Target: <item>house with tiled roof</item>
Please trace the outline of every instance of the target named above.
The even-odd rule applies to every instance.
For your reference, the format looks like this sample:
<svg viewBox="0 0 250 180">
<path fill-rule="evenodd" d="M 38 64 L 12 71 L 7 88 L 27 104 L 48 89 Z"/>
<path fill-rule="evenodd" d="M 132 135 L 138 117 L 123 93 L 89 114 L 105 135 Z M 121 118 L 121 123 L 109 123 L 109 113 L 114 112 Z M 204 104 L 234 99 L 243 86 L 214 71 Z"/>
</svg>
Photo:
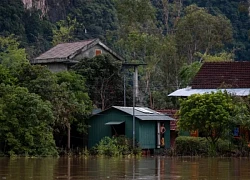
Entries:
<svg viewBox="0 0 250 180">
<path fill-rule="evenodd" d="M 108 47 L 98 39 L 91 39 L 89 40 L 85 40 L 77 42 L 67 43 L 63 43 L 59 44 L 45 52 L 31 61 L 31 64 L 36 64 L 45 65 L 53 72 L 57 72 L 65 70 L 68 70 L 70 66 L 75 64 L 84 58 L 92 58 L 98 55 L 104 54 L 108 54 L 107 53 L 111 55 L 115 58 L 122 61 L 124 59 Z"/>
<path fill-rule="evenodd" d="M 179 89 L 168 95 L 169 96 L 174 96 L 185 97 L 189 96 L 193 94 L 201 94 L 213 92 L 220 90 L 224 91 L 225 90 L 233 95 L 238 96 L 248 96 L 250 92 L 250 62 L 246 61 L 241 61 L 237 62 L 206 62 L 203 64 L 191 83 L 190 86 L 182 89 Z"/>
<path fill-rule="evenodd" d="M 231 94 L 235 96 L 239 96 L 244 97 L 248 96 L 250 93 L 250 61 L 241 61 L 237 62 L 206 62 L 203 64 L 191 83 L 189 87 L 177 90 L 168 95 L 169 96 L 187 97 L 196 94 L 201 94 L 215 92 L 220 90 L 222 91 L 226 91 Z M 240 131 L 240 127 L 236 127 L 233 132 L 238 132 L 233 136 L 237 137 Z M 189 135 L 194 136 L 198 136 L 198 131 L 194 131 L 189 133 Z M 246 131 L 247 137 L 249 137 L 250 131 Z M 250 141 L 248 138 L 247 141 Z"/>
</svg>

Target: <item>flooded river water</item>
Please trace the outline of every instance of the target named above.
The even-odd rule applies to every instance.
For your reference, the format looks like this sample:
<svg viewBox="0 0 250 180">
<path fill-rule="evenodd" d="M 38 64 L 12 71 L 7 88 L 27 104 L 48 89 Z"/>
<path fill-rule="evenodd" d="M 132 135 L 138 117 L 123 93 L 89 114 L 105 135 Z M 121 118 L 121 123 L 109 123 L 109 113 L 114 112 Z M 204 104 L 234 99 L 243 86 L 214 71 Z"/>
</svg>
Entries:
<svg viewBox="0 0 250 180">
<path fill-rule="evenodd" d="M 0 158 L 0 180 L 4 179 L 9 180 L 27 180 L 31 179 L 38 180 L 61 180 L 65 179 L 70 180 L 93 180 L 98 179 L 102 180 L 106 179 L 113 180 L 131 179 L 152 180 L 161 180 L 165 179 L 174 180 L 213 180 L 217 179 L 226 180 L 250 179 L 250 160 L 246 158 L 210 158 L 172 157 L 157 156 L 155 157 L 127 158 L 94 158 L 90 157 L 86 158 L 70 158 L 66 157 L 56 158 Z"/>
</svg>

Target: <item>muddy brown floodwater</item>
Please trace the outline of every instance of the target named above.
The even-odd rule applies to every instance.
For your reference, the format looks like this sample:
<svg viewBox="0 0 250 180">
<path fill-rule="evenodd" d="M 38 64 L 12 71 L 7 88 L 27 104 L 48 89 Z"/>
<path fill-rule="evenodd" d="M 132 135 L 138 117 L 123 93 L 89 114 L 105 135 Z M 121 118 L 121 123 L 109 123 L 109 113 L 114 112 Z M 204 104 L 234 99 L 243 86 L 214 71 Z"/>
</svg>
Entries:
<svg viewBox="0 0 250 180">
<path fill-rule="evenodd" d="M 31 179 L 38 180 L 95 180 L 97 179 L 102 180 L 106 179 L 111 180 L 133 179 L 144 180 L 211 180 L 239 180 L 246 180 L 250 179 L 250 162 L 248 158 L 205 158 L 183 157 L 174 157 L 176 158 L 160 156 L 153 157 L 129 158 L 100 158 L 102 157 L 94 158 L 90 157 L 86 158 L 60 157 L 62 158 L 0 158 L 0 180 L 27 180 Z"/>
</svg>

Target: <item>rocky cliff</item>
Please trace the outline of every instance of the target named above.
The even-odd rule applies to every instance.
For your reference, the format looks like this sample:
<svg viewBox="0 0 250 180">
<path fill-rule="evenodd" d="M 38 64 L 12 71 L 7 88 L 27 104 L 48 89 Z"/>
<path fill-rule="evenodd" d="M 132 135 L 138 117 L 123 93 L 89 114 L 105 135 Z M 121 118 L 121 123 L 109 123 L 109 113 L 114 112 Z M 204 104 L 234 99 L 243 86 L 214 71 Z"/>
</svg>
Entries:
<svg viewBox="0 0 250 180">
<path fill-rule="evenodd" d="M 70 0 L 22 0 L 23 4 L 26 9 L 30 9 L 34 8 L 38 10 L 41 10 L 42 14 L 42 16 L 48 16 L 49 19 L 53 22 L 55 22 L 61 19 L 64 19 L 66 15 L 66 7 L 70 4 Z"/>
</svg>

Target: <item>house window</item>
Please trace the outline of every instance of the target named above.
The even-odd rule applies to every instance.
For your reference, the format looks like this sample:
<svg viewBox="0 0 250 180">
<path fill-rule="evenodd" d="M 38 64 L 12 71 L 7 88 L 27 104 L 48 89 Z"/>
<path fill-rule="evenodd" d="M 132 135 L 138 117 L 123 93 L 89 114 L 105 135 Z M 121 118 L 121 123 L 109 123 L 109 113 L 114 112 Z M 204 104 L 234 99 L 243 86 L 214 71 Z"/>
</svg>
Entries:
<svg viewBox="0 0 250 180">
<path fill-rule="evenodd" d="M 102 54 L 102 50 L 98 49 L 95 50 L 95 55 L 97 56 Z"/>
<path fill-rule="evenodd" d="M 238 126 L 239 127 L 234 127 L 233 132 L 233 136 L 236 138 L 240 136 L 240 127 Z"/>
</svg>

